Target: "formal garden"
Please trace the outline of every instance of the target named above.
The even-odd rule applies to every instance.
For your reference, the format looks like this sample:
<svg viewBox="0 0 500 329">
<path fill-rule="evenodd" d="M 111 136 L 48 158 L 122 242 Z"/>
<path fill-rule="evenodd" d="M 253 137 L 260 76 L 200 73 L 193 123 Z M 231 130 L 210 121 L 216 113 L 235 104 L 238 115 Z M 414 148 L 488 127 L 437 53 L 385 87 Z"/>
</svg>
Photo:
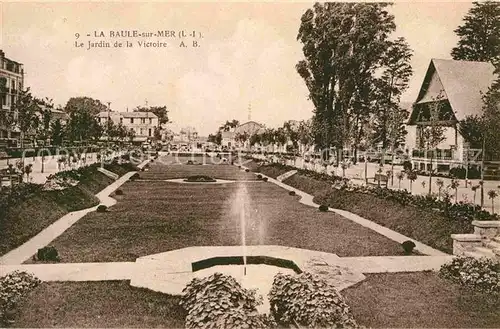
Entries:
<svg viewBox="0 0 500 329">
<path fill-rule="evenodd" d="M 242 286 L 237 279 L 222 273 L 192 280 L 181 294 L 174 295 L 132 286 L 128 280 L 89 281 L 41 281 L 21 271 L 0 278 L 1 316 L 5 326 L 22 327 L 156 327 L 217 328 L 329 327 L 342 325 L 347 328 L 372 327 L 495 327 L 500 323 L 498 289 L 500 278 L 498 265 L 488 261 L 459 258 L 442 266 L 440 271 L 419 271 L 365 274 L 365 279 L 340 291 L 329 282 L 308 272 L 293 275 L 280 274 L 273 278 L 269 297 L 270 311 L 265 313 L 257 311 L 262 299 L 255 292 Z M 397 256 L 421 258 L 427 255 L 406 253 L 401 244 L 339 215 L 300 203 L 300 197 L 263 178 L 278 176 L 290 170 L 275 165 L 264 166 L 251 162 L 240 165 L 220 165 L 165 164 L 159 159 L 138 169 L 128 164 L 111 164 L 108 169 L 120 175 L 131 170 L 138 171 L 110 195 L 118 202 L 111 207 L 103 207 L 87 214 L 49 244 L 47 254 L 53 251 L 57 257 L 49 260 L 32 257 L 25 260 L 24 270 L 34 263 L 47 266 L 77 263 L 128 264 L 141 257 L 193 246 L 240 246 L 241 223 L 235 219 L 235 196 L 244 192 L 247 214 L 246 245 L 279 245 L 326 253 L 348 259 Z M 284 180 L 288 184 L 313 194 L 320 204 L 346 209 L 355 193 L 371 198 L 372 207 L 389 210 L 385 215 L 398 216 L 413 208 L 411 217 L 422 211 L 418 201 L 409 197 L 380 195 L 381 191 L 358 191 L 349 186 L 344 180 L 330 177 L 330 181 L 324 181 L 316 174 L 300 172 Z M 77 188 L 89 195 L 89 204 L 71 202 L 71 198 L 56 198 L 62 203 L 65 199 L 73 208 L 62 208 L 58 214 L 96 204 L 91 195 L 111 182 L 89 168 L 85 172 L 59 174 L 59 181 L 72 185 L 60 191 Z M 443 211 L 438 204 L 428 217 L 448 221 L 454 208 Z M 197 180 L 179 183 L 172 181 L 194 176 L 223 180 L 221 184 Z M 434 244 L 437 249 L 449 252 L 449 246 L 442 237 L 443 245 Z M 354 202 L 361 210 L 364 199 Z M 400 208 L 399 213 L 393 213 L 390 207 Z M 425 232 L 422 228 L 420 241 L 424 240 Z M 244 170 L 247 165 L 256 172 Z M 410 220 L 404 219 L 401 227 Z"/>
</svg>

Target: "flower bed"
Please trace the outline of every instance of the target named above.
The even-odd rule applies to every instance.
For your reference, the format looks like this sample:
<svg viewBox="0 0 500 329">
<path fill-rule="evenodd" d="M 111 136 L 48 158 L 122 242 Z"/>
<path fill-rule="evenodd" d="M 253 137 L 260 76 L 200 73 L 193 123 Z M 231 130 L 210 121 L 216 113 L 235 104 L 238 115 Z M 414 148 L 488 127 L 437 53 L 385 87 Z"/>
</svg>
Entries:
<svg viewBox="0 0 500 329">
<path fill-rule="evenodd" d="M 450 263 L 445 264 L 441 267 L 439 272 L 440 276 L 465 288 L 474 291 L 492 294 L 500 295 L 500 263 L 493 260 L 484 258 L 480 259 L 469 257 L 458 257 L 453 259 Z"/>
</svg>

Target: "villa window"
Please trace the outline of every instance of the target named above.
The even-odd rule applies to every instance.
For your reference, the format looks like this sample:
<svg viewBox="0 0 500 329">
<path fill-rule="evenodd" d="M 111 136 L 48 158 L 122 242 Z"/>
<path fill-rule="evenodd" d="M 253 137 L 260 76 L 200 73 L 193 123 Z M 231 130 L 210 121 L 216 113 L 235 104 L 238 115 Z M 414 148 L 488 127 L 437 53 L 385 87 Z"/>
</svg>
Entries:
<svg viewBox="0 0 500 329">
<path fill-rule="evenodd" d="M 144 133 L 143 128 L 140 128 L 140 135 L 143 135 Z"/>
<path fill-rule="evenodd" d="M 130 120 L 131 125 L 132 124 L 134 123 L 134 119 L 132 117 Z"/>
<path fill-rule="evenodd" d="M 145 124 L 145 118 L 142 118 L 142 124 Z"/>
<path fill-rule="evenodd" d="M 149 124 L 152 124 L 152 118 L 149 118 Z"/>
</svg>

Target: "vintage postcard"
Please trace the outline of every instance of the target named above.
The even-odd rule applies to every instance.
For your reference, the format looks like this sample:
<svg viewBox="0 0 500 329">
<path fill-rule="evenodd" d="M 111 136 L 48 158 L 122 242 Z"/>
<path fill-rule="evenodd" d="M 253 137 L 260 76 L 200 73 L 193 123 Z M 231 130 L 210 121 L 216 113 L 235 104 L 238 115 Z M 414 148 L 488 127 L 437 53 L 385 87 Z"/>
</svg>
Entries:
<svg viewBox="0 0 500 329">
<path fill-rule="evenodd" d="M 245 2 L 131 1 L 4 1 L 0 3 L 0 327 L 127 328 L 131 327 L 208 328 L 500 328 L 500 2 L 341 2 L 249 1 Z"/>
</svg>

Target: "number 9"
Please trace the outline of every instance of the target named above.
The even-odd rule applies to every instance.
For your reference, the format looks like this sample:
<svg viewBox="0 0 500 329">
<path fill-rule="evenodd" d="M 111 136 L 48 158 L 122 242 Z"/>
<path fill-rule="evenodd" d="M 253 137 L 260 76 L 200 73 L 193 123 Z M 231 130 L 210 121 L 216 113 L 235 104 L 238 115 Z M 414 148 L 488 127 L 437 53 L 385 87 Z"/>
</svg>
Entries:
<svg viewBox="0 0 500 329">
<path fill-rule="evenodd" d="M 79 33 L 75 33 L 76 40 L 77 39 L 81 36 L 80 35 Z"/>
</svg>

